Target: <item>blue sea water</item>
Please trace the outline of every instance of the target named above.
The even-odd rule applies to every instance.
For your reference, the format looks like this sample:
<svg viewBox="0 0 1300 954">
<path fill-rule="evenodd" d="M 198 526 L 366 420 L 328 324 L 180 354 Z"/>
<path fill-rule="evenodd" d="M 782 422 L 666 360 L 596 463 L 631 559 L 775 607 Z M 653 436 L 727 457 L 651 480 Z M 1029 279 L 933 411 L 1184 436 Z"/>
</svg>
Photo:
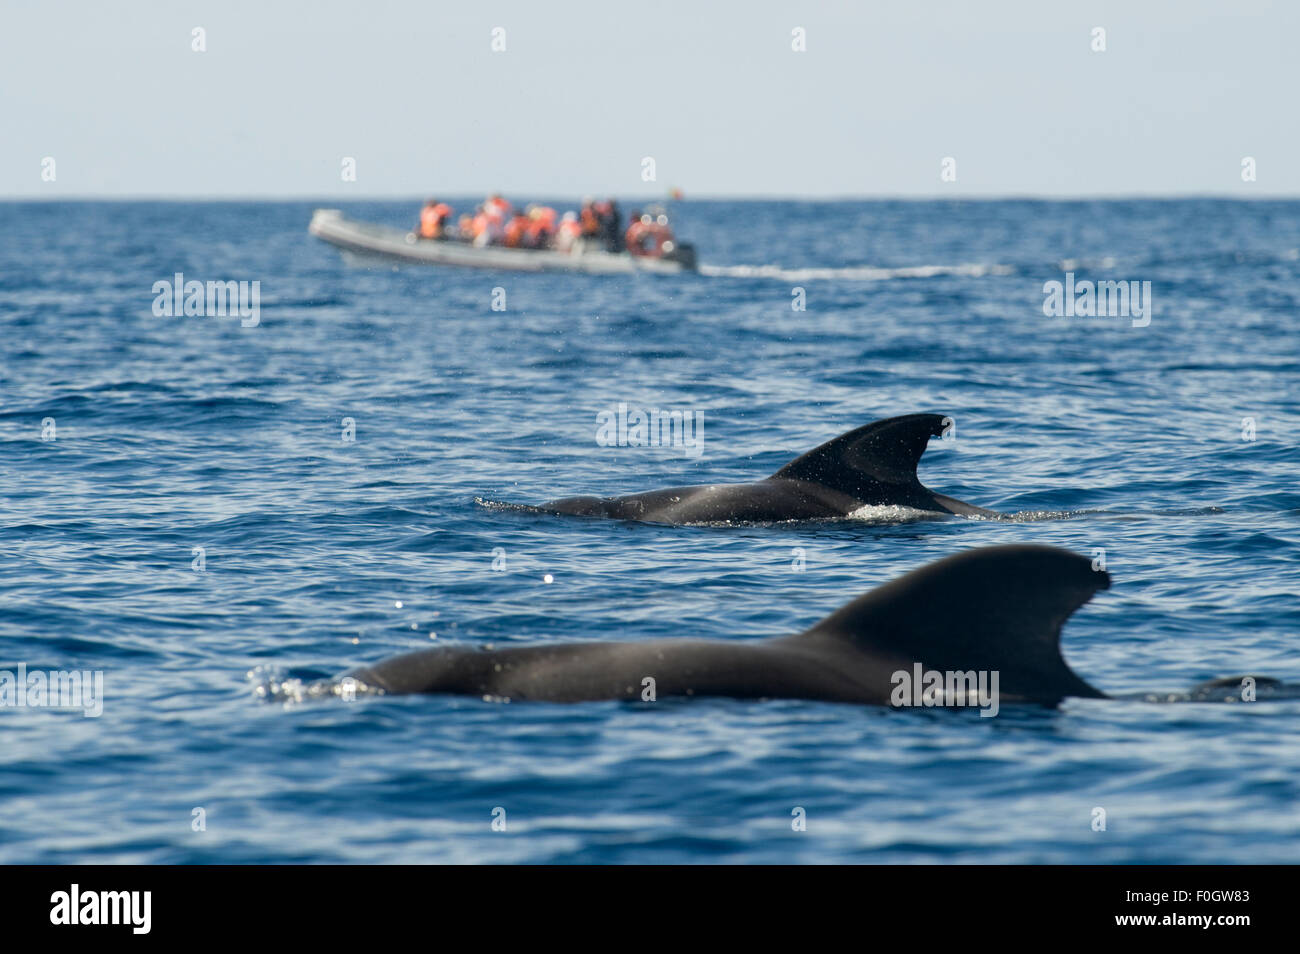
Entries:
<svg viewBox="0 0 1300 954">
<path fill-rule="evenodd" d="M 1300 451 L 1300 202 L 1172 201 L 686 202 L 678 210 L 680 231 L 700 247 L 702 275 L 606 277 L 355 267 L 305 233 L 312 206 L 302 203 L 0 203 L 0 668 L 102 670 L 103 714 L 0 708 L 0 862 L 1292 862 L 1300 860 L 1300 701 L 1210 706 L 1068 699 L 1058 710 L 1010 707 L 988 720 L 968 710 L 888 710 L 811 702 L 710 700 L 559 705 L 429 697 L 287 702 L 264 692 L 284 680 L 318 680 L 401 651 L 433 645 L 691 636 L 741 641 L 797 631 L 875 585 L 961 549 L 1011 542 L 1042 542 L 1104 557 L 1115 583 L 1066 623 L 1063 653 L 1079 674 L 1108 693 L 1185 688 L 1203 679 L 1249 671 L 1300 682 Z M 1051 519 L 678 528 L 520 513 L 497 505 L 681 484 L 758 479 L 818 443 L 875 418 L 918 410 L 952 415 L 956 440 L 933 442 L 919 469 L 929 487 L 989 508 Z M 619 403 L 703 413 L 703 454 L 596 444 L 596 414 Z M 1043 282 L 1075 278 L 1151 281 L 1153 319 L 1045 317 Z M 260 281 L 260 321 L 153 315 L 154 282 L 186 279 Z M 347 215 L 402 225 L 414 220 L 415 202 L 345 204 Z"/>
</svg>

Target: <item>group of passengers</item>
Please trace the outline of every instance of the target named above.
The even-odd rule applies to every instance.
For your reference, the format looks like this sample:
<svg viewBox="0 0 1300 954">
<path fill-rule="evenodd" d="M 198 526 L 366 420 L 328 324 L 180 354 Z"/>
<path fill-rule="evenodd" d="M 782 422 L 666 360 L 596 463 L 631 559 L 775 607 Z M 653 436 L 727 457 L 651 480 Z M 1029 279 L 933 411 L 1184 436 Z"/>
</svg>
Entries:
<svg viewBox="0 0 1300 954">
<path fill-rule="evenodd" d="M 580 211 L 569 211 L 558 217 L 553 207 L 536 204 L 515 208 L 499 194 L 495 193 L 476 206 L 472 214 L 463 214 L 453 223 L 455 213 L 450 204 L 429 198 L 422 209 L 415 233 L 420 239 L 464 242 L 476 247 L 497 246 L 527 249 L 549 249 L 569 253 L 580 241 L 613 252 L 627 251 L 635 255 L 661 255 L 665 241 L 672 243 L 666 215 L 643 214 L 638 210 L 633 212 L 628 229 L 623 231 L 619 207 L 614 199 L 583 198 Z"/>
</svg>

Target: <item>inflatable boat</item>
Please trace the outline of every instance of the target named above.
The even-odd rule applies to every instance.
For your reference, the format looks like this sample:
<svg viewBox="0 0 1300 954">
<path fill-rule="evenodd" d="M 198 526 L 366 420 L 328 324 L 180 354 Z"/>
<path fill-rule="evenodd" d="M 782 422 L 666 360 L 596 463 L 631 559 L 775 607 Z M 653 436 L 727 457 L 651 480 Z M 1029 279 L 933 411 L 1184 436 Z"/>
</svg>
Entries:
<svg viewBox="0 0 1300 954">
<path fill-rule="evenodd" d="M 411 231 L 348 219 L 337 209 L 316 209 L 310 222 L 309 233 L 338 248 L 348 257 L 361 260 L 456 266 L 531 272 L 563 271 L 605 274 L 644 272 L 657 273 L 675 273 L 696 270 L 694 247 L 687 243 L 665 243 L 659 255 L 633 255 L 627 252 L 611 252 L 598 245 L 578 240 L 571 251 L 516 248 L 489 245 L 480 247 L 451 239 L 420 239 Z"/>
</svg>

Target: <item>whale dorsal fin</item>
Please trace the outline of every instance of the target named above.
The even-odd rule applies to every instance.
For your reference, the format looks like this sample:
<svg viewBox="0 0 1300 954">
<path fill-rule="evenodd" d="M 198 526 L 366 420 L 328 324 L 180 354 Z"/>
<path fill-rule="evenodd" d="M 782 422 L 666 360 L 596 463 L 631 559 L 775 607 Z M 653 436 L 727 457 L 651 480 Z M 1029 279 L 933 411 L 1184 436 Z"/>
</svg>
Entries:
<svg viewBox="0 0 1300 954">
<path fill-rule="evenodd" d="M 927 670 L 953 671 L 998 670 L 1001 694 L 1050 703 L 1066 696 L 1104 697 L 1072 672 L 1060 653 L 1060 629 L 1067 618 L 1110 581 L 1105 571 L 1093 570 L 1091 560 L 1062 549 L 1038 545 L 1008 545 L 966 551 L 914 571 L 873 590 L 836 611 L 794 639 L 825 638 L 848 640 L 863 652 L 907 666 L 920 662 Z"/>
<path fill-rule="evenodd" d="M 798 457 L 773 474 L 773 478 L 797 479 L 813 482 L 853 495 L 872 483 L 920 489 L 916 469 L 931 437 L 942 435 L 946 418 L 936 414 L 913 414 L 873 422 L 839 436 Z"/>
</svg>

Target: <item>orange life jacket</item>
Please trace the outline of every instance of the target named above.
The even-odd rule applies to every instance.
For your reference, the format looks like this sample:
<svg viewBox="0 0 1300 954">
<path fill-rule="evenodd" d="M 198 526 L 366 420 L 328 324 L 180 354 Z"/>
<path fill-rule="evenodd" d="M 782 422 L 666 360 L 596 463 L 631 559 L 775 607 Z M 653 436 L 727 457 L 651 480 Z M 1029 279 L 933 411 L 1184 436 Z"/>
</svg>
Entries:
<svg viewBox="0 0 1300 954">
<path fill-rule="evenodd" d="M 543 207 L 535 210 L 534 216 L 528 221 L 527 234 L 530 244 L 540 244 L 553 233 L 556 213 L 554 209 L 549 207 Z"/>
<path fill-rule="evenodd" d="M 509 247 L 518 247 L 528 224 L 527 218 L 521 215 L 513 217 L 506 226 L 504 244 Z"/>
<path fill-rule="evenodd" d="M 428 239 L 436 238 L 440 232 L 440 220 L 436 206 L 426 206 L 421 210 L 419 233 L 420 237 Z"/>
<path fill-rule="evenodd" d="M 453 209 L 445 203 L 439 203 L 433 206 L 427 206 L 422 209 L 420 219 L 420 229 L 419 233 L 421 237 L 430 239 L 440 237 L 443 233 L 443 224 L 453 213 Z"/>
</svg>

